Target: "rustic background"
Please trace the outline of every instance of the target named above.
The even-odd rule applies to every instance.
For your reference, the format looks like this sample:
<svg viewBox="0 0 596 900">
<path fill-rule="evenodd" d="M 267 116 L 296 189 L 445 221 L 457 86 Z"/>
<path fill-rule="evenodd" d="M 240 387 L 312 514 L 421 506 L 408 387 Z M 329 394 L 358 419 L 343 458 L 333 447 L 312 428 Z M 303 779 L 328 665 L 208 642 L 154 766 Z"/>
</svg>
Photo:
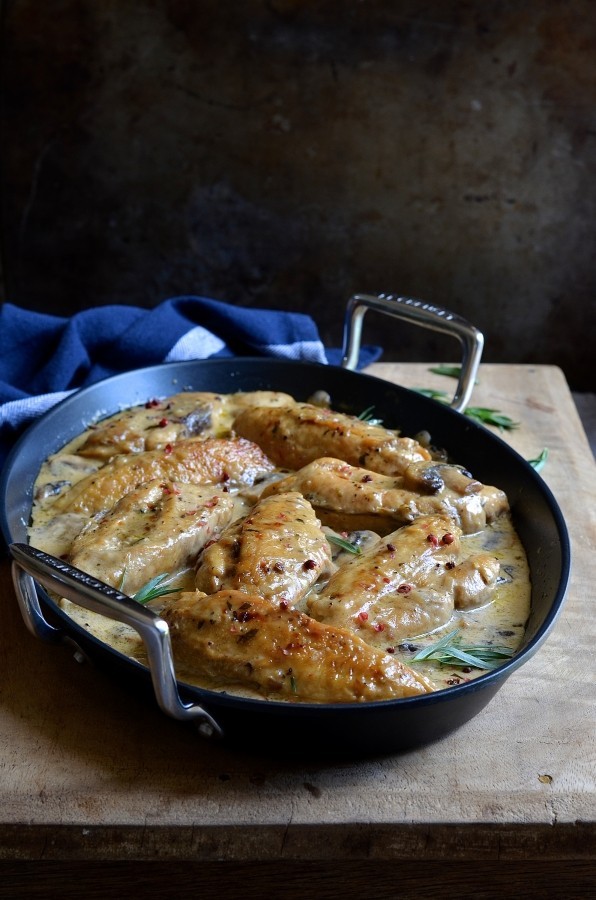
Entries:
<svg viewBox="0 0 596 900">
<path fill-rule="evenodd" d="M 558 363 L 575 390 L 594 391 L 596 260 L 596 6 L 589 0 L 503 0 L 499 2 L 254 0 L 54 0 L 50 4 L 14 0 L 3 3 L 1 156 L 4 299 L 32 309 L 67 314 L 94 304 L 128 303 L 149 307 L 174 294 L 202 294 L 240 305 L 300 309 L 313 315 L 327 344 L 339 344 L 345 299 L 353 292 L 391 291 L 416 296 L 462 313 L 486 332 L 486 361 Z M 364 337 L 385 346 L 385 359 L 455 358 L 458 347 L 408 328 L 395 328 L 370 314 Z"/>
</svg>

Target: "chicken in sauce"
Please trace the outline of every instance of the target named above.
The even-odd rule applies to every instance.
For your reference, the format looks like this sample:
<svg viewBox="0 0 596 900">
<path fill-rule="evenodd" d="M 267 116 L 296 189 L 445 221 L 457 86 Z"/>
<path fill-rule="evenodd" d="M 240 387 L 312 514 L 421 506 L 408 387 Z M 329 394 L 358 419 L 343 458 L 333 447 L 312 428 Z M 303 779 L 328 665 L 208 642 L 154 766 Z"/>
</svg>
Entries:
<svg viewBox="0 0 596 900">
<path fill-rule="evenodd" d="M 127 493 L 109 511 L 95 515 L 74 539 L 69 555 L 72 565 L 129 594 L 134 594 L 149 580 L 165 572 L 171 572 L 186 568 L 196 560 L 198 553 L 233 520 L 237 507 L 231 494 L 208 486 L 156 480 L 145 483 Z"/>
<path fill-rule="evenodd" d="M 477 676 L 483 670 L 453 673 L 414 659 L 413 650 L 426 647 L 455 627 L 471 641 L 519 646 L 529 609 L 529 576 L 523 548 L 511 524 L 506 495 L 498 488 L 482 484 L 461 467 L 433 456 L 426 446 L 393 430 L 273 391 L 224 394 L 185 392 L 134 407 L 95 425 L 46 462 L 37 480 L 29 541 L 132 595 L 153 578 L 165 576 L 173 586 L 169 598 L 150 601 L 169 624 L 177 673 L 191 683 L 244 696 L 293 702 L 344 703 L 414 696 Z M 143 646 L 133 631 L 63 600 L 63 608 L 79 623 L 115 649 L 144 661 Z"/>
<path fill-rule="evenodd" d="M 436 630 L 450 620 L 456 608 L 480 606 L 489 600 L 499 574 L 499 563 L 487 554 L 467 555 L 461 543 L 461 531 L 448 517 L 424 516 L 388 536 L 338 569 L 321 592 L 313 596 L 307 603 L 309 613 L 319 620 L 336 626 L 353 628 L 366 642 L 383 646 Z M 479 572 L 479 578 L 470 577 L 474 571 Z"/>
<path fill-rule="evenodd" d="M 257 445 L 249 441 L 214 438 L 199 439 L 193 438 L 166 445 L 163 449 L 119 455 L 109 460 L 103 467 L 82 479 L 66 493 L 59 496 L 54 505 L 59 512 L 73 512 L 91 515 L 111 507 L 126 493 L 151 480 L 162 478 L 197 484 L 224 484 L 228 482 L 250 485 L 259 477 L 271 471 L 274 467 Z"/>
<path fill-rule="evenodd" d="M 257 443 L 278 466 L 296 469 L 323 456 L 335 456 L 346 462 L 388 475 L 400 474 L 412 463 L 431 459 L 429 451 L 414 439 L 401 436 L 380 426 L 367 423 L 355 417 L 312 405 L 295 403 L 290 406 L 269 407 L 265 406 L 247 408 L 235 418 L 233 428 L 237 434 Z"/>
<path fill-rule="evenodd" d="M 323 624 L 303 613 L 240 591 L 222 590 L 209 595 L 199 592 L 182 594 L 179 600 L 167 603 L 162 614 L 171 629 L 173 652 L 184 673 L 206 677 L 229 688 L 235 686 L 252 690 L 266 698 L 330 703 L 384 700 L 425 694 L 433 689 L 426 679 L 388 654 L 375 650 L 349 630 Z"/>
<path fill-rule="evenodd" d="M 210 594 L 226 588 L 243 591 L 274 602 L 294 605 L 303 598 L 318 579 L 331 572 L 331 552 L 329 543 L 309 502 L 298 491 L 276 495 L 260 500 L 247 516 L 226 530 L 219 539 L 206 548 L 198 563 L 195 582 L 198 589 Z"/>
<path fill-rule="evenodd" d="M 291 490 L 299 491 L 313 505 L 324 524 L 350 531 L 368 529 L 384 534 L 394 529 L 396 525 L 410 523 L 420 516 L 432 513 L 446 513 L 466 533 L 477 533 L 508 508 L 505 493 L 496 488 L 483 485 L 456 466 L 440 463 L 428 462 L 411 464 L 401 476 L 382 475 L 337 459 L 327 457 L 317 459 L 265 489 L 264 496 Z"/>
<path fill-rule="evenodd" d="M 269 391 L 259 391 L 225 395 L 208 392 L 185 392 L 177 394 L 163 400 L 152 399 L 90 428 L 88 436 L 77 451 L 81 456 L 106 462 L 116 455 L 163 449 L 169 444 L 195 437 L 223 437 L 229 434 L 231 422 L 243 409 L 265 403 L 271 406 L 293 404 L 293 398 L 286 394 Z"/>
</svg>

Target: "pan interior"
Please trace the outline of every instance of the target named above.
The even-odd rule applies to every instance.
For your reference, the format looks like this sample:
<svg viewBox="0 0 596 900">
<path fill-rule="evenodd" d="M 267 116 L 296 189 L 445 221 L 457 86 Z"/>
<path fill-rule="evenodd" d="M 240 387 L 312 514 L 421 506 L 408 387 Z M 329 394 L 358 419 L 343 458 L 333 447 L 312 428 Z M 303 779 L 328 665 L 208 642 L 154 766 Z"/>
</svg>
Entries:
<svg viewBox="0 0 596 900">
<path fill-rule="evenodd" d="M 566 527 L 553 496 L 537 473 L 507 444 L 480 425 L 434 401 L 374 377 L 322 365 L 258 359 L 224 360 L 168 364 L 115 376 L 72 395 L 35 423 L 15 446 L 4 469 L 0 485 L 1 523 L 5 541 L 26 541 L 26 530 L 32 503 L 33 483 L 43 461 L 93 422 L 132 405 L 183 390 L 207 390 L 225 393 L 243 390 L 283 390 L 305 401 L 315 390 L 327 390 L 336 409 L 357 414 L 371 406 L 388 427 L 399 427 L 404 434 L 413 435 L 422 430 L 430 431 L 433 444 L 446 448 L 450 455 L 482 481 L 504 488 L 510 499 L 515 525 L 527 551 L 532 580 L 532 609 L 520 657 L 531 654 L 545 638 L 561 608 L 569 573 L 569 543 Z"/>
</svg>

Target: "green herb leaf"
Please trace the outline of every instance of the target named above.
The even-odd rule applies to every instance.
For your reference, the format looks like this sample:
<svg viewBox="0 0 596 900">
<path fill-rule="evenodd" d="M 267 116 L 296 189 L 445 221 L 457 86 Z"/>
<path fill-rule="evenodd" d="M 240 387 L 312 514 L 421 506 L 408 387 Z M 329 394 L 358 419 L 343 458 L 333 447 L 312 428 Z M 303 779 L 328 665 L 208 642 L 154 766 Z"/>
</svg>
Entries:
<svg viewBox="0 0 596 900">
<path fill-rule="evenodd" d="M 382 424 L 383 419 L 375 418 L 372 414 L 375 408 L 374 405 L 367 408 L 360 413 L 357 417 L 360 420 L 372 425 L 378 425 Z"/>
<path fill-rule="evenodd" d="M 449 398 L 448 399 L 448 394 L 444 391 L 440 390 L 423 388 L 413 388 L 414 391 L 420 394 L 429 398 L 434 399 L 447 403 Z"/>
<path fill-rule="evenodd" d="M 433 644 L 421 650 L 413 657 L 411 661 L 431 660 L 441 665 L 446 665 L 452 667 L 470 667 L 482 669 L 492 669 L 498 666 L 503 659 L 511 658 L 514 651 L 509 648 L 490 645 L 482 645 L 464 646 L 457 639 L 461 629 L 455 629 Z"/>
<path fill-rule="evenodd" d="M 502 413 L 498 410 L 482 407 L 468 407 L 465 411 L 465 415 L 484 424 L 488 424 L 496 426 L 501 430 L 512 430 L 519 427 L 519 423 L 514 422 L 510 417 Z M 440 402 L 449 403 L 449 396 L 445 391 L 432 389 L 420 388 L 414 388 L 415 392 Z"/>
<path fill-rule="evenodd" d="M 439 366 L 430 367 L 429 371 L 435 374 L 454 378 L 459 379 L 461 375 L 461 366 L 437 365 Z M 478 380 L 473 383 L 478 384 Z"/>
<path fill-rule="evenodd" d="M 430 657 L 435 653 L 442 650 L 459 634 L 459 629 L 455 629 L 444 636 L 438 641 L 419 651 L 413 658 L 413 660 L 424 660 Z"/>
<path fill-rule="evenodd" d="M 454 378 L 459 379 L 461 372 L 461 367 L 455 366 L 440 365 L 438 366 L 430 367 L 429 371 L 435 374 L 441 375 Z"/>
<path fill-rule="evenodd" d="M 503 414 L 498 410 L 482 407 L 468 407 L 465 411 L 466 415 L 484 424 L 489 424 L 497 426 L 502 430 L 512 430 L 519 427 L 519 423 L 514 422 L 511 418 Z"/>
<path fill-rule="evenodd" d="M 297 684 L 294 675 L 290 675 L 290 685 L 292 693 L 295 694 L 297 693 Z"/>
<path fill-rule="evenodd" d="M 548 458 L 548 448 L 544 448 L 541 452 L 537 458 L 532 459 L 528 460 L 529 464 L 533 466 L 537 472 L 541 471 L 545 464 Z"/>
<path fill-rule="evenodd" d="M 134 594 L 132 599 L 144 605 L 155 599 L 171 594 L 177 593 L 177 589 L 169 588 L 165 586 L 175 577 L 164 572 L 150 580 Z"/>
<path fill-rule="evenodd" d="M 327 534 L 326 536 L 328 541 L 342 549 L 355 555 L 360 554 L 361 552 L 360 548 L 351 543 L 338 535 L 334 534 Z"/>
</svg>

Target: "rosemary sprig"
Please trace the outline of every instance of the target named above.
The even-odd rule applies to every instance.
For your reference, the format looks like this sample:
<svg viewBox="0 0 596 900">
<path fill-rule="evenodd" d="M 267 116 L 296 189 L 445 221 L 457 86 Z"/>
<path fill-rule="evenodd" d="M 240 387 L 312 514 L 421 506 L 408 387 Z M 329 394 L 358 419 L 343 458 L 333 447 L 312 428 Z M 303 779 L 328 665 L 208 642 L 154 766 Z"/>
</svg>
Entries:
<svg viewBox="0 0 596 900">
<path fill-rule="evenodd" d="M 447 665 L 453 667 L 470 667 L 484 669 L 492 669 L 498 666 L 503 659 L 511 658 L 514 651 L 509 648 L 490 645 L 475 645 L 465 646 L 461 644 L 458 638 L 460 629 L 455 629 L 433 644 L 419 651 L 412 657 L 412 661 L 432 660 L 442 665 Z"/>
<path fill-rule="evenodd" d="M 364 410 L 358 414 L 357 418 L 364 422 L 368 424 L 374 425 L 378 425 L 382 424 L 383 420 L 372 416 L 375 408 L 373 404 Z"/>
<path fill-rule="evenodd" d="M 498 410 L 484 407 L 468 407 L 465 411 L 465 415 L 483 424 L 488 424 L 496 426 L 501 430 L 512 430 L 519 427 L 519 423 L 515 422 L 508 416 L 502 413 Z M 445 391 L 425 388 L 413 388 L 417 393 L 443 403 L 449 403 L 449 396 Z"/>
<path fill-rule="evenodd" d="M 436 374 L 454 378 L 459 379 L 461 372 L 461 367 L 459 366 L 438 365 L 438 366 L 429 367 L 428 371 Z"/>
<path fill-rule="evenodd" d="M 503 414 L 498 410 L 482 407 L 468 407 L 465 411 L 466 415 L 484 424 L 490 424 L 498 427 L 502 430 L 512 430 L 519 427 L 519 423 L 515 422 L 508 416 Z"/>
<path fill-rule="evenodd" d="M 423 396 L 433 399 L 435 399 L 441 402 L 447 403 L 450 400 L 446 391 L 436 389 L 422 388 L 418 388 L 413 388 L 413 390 Z"/>
<path fill-rule="evenodd" d="M 329 533 L 326 535 L 327 541 L 346 551 L 356 555 L 361 553 L 361 549 L 338 535 Z"/>
<path fill-rule="evenodd" d="M 170 594 L 177 593 L 176 589 L 166 587 L 173 577 L 167 573 L 163 573 L 150 580 L 135 593 L 132 598 L 143 605 L 145 605 L 151 601 Z"/>
<path fill-rule="evenodd" d="M 537 472 L 541 471 L 545 464 L 548 458 L 548 448 L 544 448 L 541 452 L 537 458 L 527 460 L 531 466 L 532 465 Z"/>
</svg>

